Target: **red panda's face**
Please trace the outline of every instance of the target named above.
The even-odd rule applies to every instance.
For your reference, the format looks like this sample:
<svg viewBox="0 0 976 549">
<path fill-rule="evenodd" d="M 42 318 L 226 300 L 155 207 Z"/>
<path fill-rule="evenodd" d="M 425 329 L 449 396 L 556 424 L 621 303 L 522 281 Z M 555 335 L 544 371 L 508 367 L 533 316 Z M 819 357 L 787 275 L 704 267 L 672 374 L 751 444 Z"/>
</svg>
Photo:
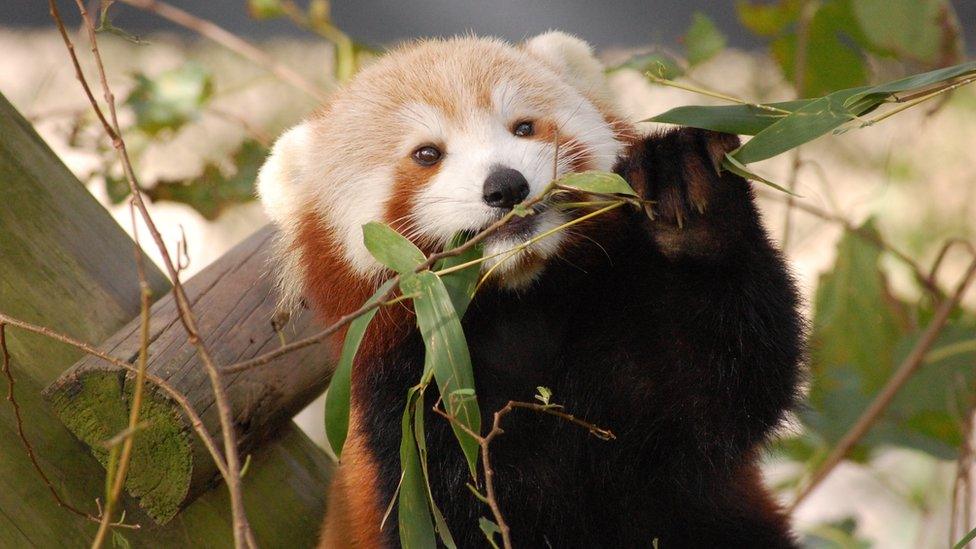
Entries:
<svg viewBox="0 0 976 549">
<path fill-rule="evenodd" d="M 311 263 L 296 256 L 312 253 L 296 241 L 299 224 L 311 216 L 326 228 L 347 267 L 366 278 L 383 273 L 362 242 L 361 225 L 371 221 L 385 221 L 428 252 L 440 249 L 458 232 L 477 233 L 507 213 L 515 204 L 540 193 L 554 177 L 583 169 L 610 170 L 622 146 L 614 131 L 601 68 L 584 43 L 560 33 L 549 33 L 516 47 L 494 40 L 467 38 L 424 42 L 394 51 L 360 73 L 348 87 L 336 93 L 324 109 L 282 137 L 261 174 L 259 188 L 267 209 L 284 234 L 284 276 L 300 282 L 304 274 L 286 272 Z M 492 277 L 505 286 L 518 287 L 529 283 L 559 251 L 565 237 L 558 233 L 537 241 L 518 254 L 503 254 L 485 264 L 485 270 L 498 264 Z M 569 220 L 565 213 L 542 205 L 534 215 L 516 219 L 486 241 L 485 255 L 500 254 Z"/>
</svg>

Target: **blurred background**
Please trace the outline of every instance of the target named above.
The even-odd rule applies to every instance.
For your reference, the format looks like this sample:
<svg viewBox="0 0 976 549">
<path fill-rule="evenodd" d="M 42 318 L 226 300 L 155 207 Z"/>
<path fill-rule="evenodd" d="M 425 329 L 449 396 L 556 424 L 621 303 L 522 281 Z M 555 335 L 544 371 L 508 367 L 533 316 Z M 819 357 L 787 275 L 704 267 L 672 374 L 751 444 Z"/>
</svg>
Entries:
<svg viewBox="0 0 976 549">
<path fill-rule="evenodd" d="M 191 263 L 186 275 L 191 276 L 267 221 L 253 197 L 253 179 L 274 137 L 311 111 L 324 96 L 389 45 L 411 38 L 473 32 L 517 41 L 552 28 L 576 34 L 594 44 L 625 114 L 639 121 L 679 105 L 723 103 L 711 97 L 647 80 L 646 69 L 689 87 L 708 89 L 759 103 L 811 96 L 969 61 L 976 39 L 976 2 L 936 0 L 622 1 L 391 1 L 173 0 L 170 4 L 133 0 L 115 3 L 100 18 L 100 39 L 110 83 L 124 105 L 120 112 L 127 142 L 156 220 L 168 242 L 175 243 L 185 229 Z M 949 239 L 972 239 L 976 234 L 976 87 L 968 85 L 872 126 L 825 138 L 754 166 L 763 177 L 796 189 L 798 207 L 788 208 L 784 193 L 759 189 L 767 224 L 793 264 L 813 327 L 809 402 L 766 457 L 767 480 L 788 503 L 881 388 L 918 339 L 941 296 L 920 284 L 916 272 L 928 271 Z M 856 449 L 794 511 L 795 524 L 810 547 L 949 547 L 973 527 L 969 480 L 976 357 L 976 291 L 970 292 L 920 369 Z M 63 46 L 41 1 L 5 0 L 0 8 L 0 89 L 127 231 L 131 231 L 121 171 L 77 84 Z M 970 260 L 962 246 L 950 249 L 929 282 L 948 293 Z M 313 439 L 324 445 L 321 401 L 297 418 Z M 260 60 L 237 42 L 221 44 L 209 21 L 257 47 Z"/>
</svg>

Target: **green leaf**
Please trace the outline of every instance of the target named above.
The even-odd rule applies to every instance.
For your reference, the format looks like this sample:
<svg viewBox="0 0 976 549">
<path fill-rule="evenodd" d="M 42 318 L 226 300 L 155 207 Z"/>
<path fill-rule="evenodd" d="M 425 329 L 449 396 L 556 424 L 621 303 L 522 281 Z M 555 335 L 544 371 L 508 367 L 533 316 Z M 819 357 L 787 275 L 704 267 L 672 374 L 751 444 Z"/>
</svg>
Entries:
<svg viewBox="0 0 976 549">
<path fill-rule="evenodd" d="M 454 393 L 460 389 L 475 389 L 469 352 L 459 318 L 452 304 L 451 297 L 441 279 L 429 270 L 401 281 L 401 291 L 406 295 L 416 295 L 413 302 L 418 324 L 426 346 L 425 369 L 423 384 L 432 375 L 437 382 L 447 413 L 474 433 L 480 433 L 481 419 L 476 397 Z M 467 460 L 472 477 L 476 477 L 476 470 L 480 447 L 475 439 L 452 421 L 452 427 Z"/>
<path fill-rule="evenodd" d="M 953 547 L 953 549 L 965 549 L 970 542 L 976 539 L 976 527 L 970 531 L 957 542 Z"/>
<path fill-rule="evenodd" d="M 778 2 L 758 4 L 744 0 L 738 0 L 735 5 L 740 22 L 750 31 L 760 36 L 773 37 L 781 34 L 799 18 L 802 0 L 783 0 Z"/>
<path fill-rule="evenodd" d="M 537 386 L 537 393 L 535 396 L 535 398 L 544 404 L 548 405 L 552 396 L 552 391 L 547 387 L 541 386 Z"/>
<path fill-rule="evenodd" d="M 680 61 L 673 56 L 665 52 L 651 52 L 633 56 L 624 62 L 615 66 L 608 68 L 606 72 L 613 72 L 622 69 L 631 69 L 637 71 L 642 74 L 649 72 L 661 78 L 669 79 L 673 79 L 683 75 L 685 71 L 682 67 Z"/>
<path fill-rule="evenodd" d="M 804 423 L 829 444 L 835 444 L 856 420 L 873 395 L 885 384 L 895 366 L 895 347 L 908 332 L 905 306 L 891 296 L 886 278 L 880 268 L 881 252 L 866 236 L 878 237 L 872 221 L 859 228 L 861 235 L 849 232 L 839 241 L 834 269 L 821 277 L 814 300 L 814 318 L 811 339 L 811 389 L 808 399 L 810 406 L 800 414 Z"/>
<path fill-rule="evenodd" d="M 423 391 L 421 390 L 415 399 L 413 416 L 414 426 L 414 433 L 423 474 L 428 501 L 434 521 L 435 529 L 438 533 L 443 544 L 449 549 L 456 549 L 456 545 L 441 511 L 434 500 L 430 487 L 430 478 L 428 466 L 426 440 L 424 422 L 424 404 Z M 408 392 L 408 406 L 411 401 L 412 395 Z"/>
<path fill-rule="evenodd" d="M 880 269 L 881 251 L 870 239 L 879 239 L 873 220 L 870 220 L 857 230 L 862 234 L 847 232 L 838 244 L 834 269 L 820 278 L 814 301 L 814 327 L 812 337 L 812 356 L 816 366 L 826 367 L 847 364 L 856 369 L 867 390 L 874 391 L 880 388 L 888 378 L 887 372 L 892 367 L 895 346 L 906 333 L 907 315 L 906 307 L 891 295 L 886 276 Z"/>
<path fill-rule="evenodd" d="M 142 38 L 114 25 L 109 17 L 109 11 L 115 0 L 101 1 L 101 6 L 98 24 L 94 31 L 97 33 L 107 33 L 112 34 L 132 43 L 139 45 L 145 45 L 149 43 Z"/>
<path fill-rule="evenodd" d="M 494 549 L 498 549 L 497 543 L 495 540 L 495 535 L 500 535 L 501 531 L 498 525 L 494 522 L 484 517 L 479 517 L 479 527 L 486 537 L 488 541 Z"/>
<path fill-rule="evenodd" d="M 231 173 L 225 174 L 219 163 L 208 163 L 200 176 L 187 180 L 159 180 L 154 187 L 143 190 L 152 201 L 166 200 L 187 204 L 209 220 L 215 219 L 228 207 L 249 202 L 255 200 L 254 185 L 259 169 L 267 158 L 267 149 L 256 141 L 245 140 L 231 158 L 231 162 L 234 167 Z M 128 186 L 124 180 L 119 181 L 106 178 L 106 186 L 113 201 L 117 203 L 128 196 Z"/>
<path fill-rule="evenodd" d="M 954 460 L 964 439 L 961 418 L 965 413 L 962 409 L 971 397 L 971 388 L 976 381 L 976 347 L 958 344 L 973 340 L 976 329 L 976 322 L 970 316 L 959 316 L 946 326 L 933 346 L 933 350 L 956 348 L 956 352 L 944 353 L 930 352 L 924 363 L 902 388 L 893 400 L 883 417 L 865 439 L 865 443 L 870 445 L 891 444 L 917 449 L 943 459 Z M 917 343 L 921 334 L 917 331 L 903 338 L 895 348 L 895 364 L 901 363 Z"/>
<path fill-rule="evenodd" d="M 426 260 L 424 253 L 406 238 L 385 224 L 378 222 L 371 222 L 363 225 L 364 244 L 369 251 L 379 262 L 400 274 L 412 273 L 416 268 Z"/>
<path fill-rule="evenodd" d="M 842 520 L 818 525 L 809 528 L 803 537 L 801 545 L 806 549 L 870 549 L 872 543 L 856 535 L 857 523 L 854 518 L 847 518 Z"/>
<path fill-rule="evenodd" d="M 689 106 L 677 107 L 644 121 L 649 122 L 667 123 L 693 127 L 740 135 L 755 135 L 788 115 L 751 105 L 738 104 L 721 106 Z M 772 103 L 767 106 L 777 110 L 793 112 L 810 103 L 813 100 L 797 100 L 785 102 Z"/>
<path fill-rule="evenodd" d="M 247 0 L 247 8 L 251 17 L 258 20 L 264 20 L 277 18 L 285 15 L 285 11 L 283 6 L 281 0 Z"/>
<path fill-rule="evenodd" d="M 962 51 L 962 43 L 959 22 L 951 3 L 945 0 L 857 0 L 852 3 L 853 12 L 871 50 L 876 53 L 912 61 L 933 64 L 959 57 Z"/>
<path fill-rule="evenodd" d="M 913 92 L 960 78 L 976 75 L 976 61 L 912 76 L 877 86 L 867 86 L 840 90 L 819 98 L 768 104 L 773 108 L 789 112 L 789 114 L 779 114 L 766 109 L 748 105 L 704 106 L 689 106 L 672 109 L 647 121 L 682 125 L 755 137 L 734 152 L 732 157 L 742 165 L 770 158 L 838 129 L 842 125 L 870 112 L 889 99 L 892 94 L 902 92 Z"/>
<path fill-rule="evenodd" d="M 740 148 L 733 152 L 732 156 L 742 164 L 746 164 L 770 158 L 813 140 L 837 128 L 843 124 L 873 109 L 880 103 L 880 99 L 869 100 L 872 96 L 865 96 L 865 101 L 853 104 L 849 107 L 845 106 L 848 99 L 867 90 L 869 88 L 855 88 L 838 91 L 810 102 L 788 115 L 778 120 L 757 134 Z"/>
<path fill-rule="evenodd" d="M 596 171 L 584 171 L 567 174 L 558 179 L 558 183 L 563 186 L 573 188 L 583 192 L 605 194 L 615 194 L 635 197 L 637 196 L 626 180 L 616 173 Z"/>
<path fill-rule="evenodd" d="M 732 156 L 728 154 L 726 154 L 721 165 L 723 169 L 727 170 L 739 176 L 748 180 L 753 180 L 771 187 L 782 192 L 795 196 L 798 196 L 788 189 L 782 186 L 772 182 L 754 173 Z"/>
<path fill-rule="evenodd" d="M 857 46 L 865 41 L 850 6 L 850 0 L 831 0 L 822 4 L 813 15 L 808 27 L 808 44 L 804 61 L 805 67 L 801 87 L 796 91 L 800 97 L 822 95 L 835 90 L 863 85 L 868 81 L 868 72 L 863 55 Z M 796 82 L 797 38 L 795 31 L 782 35 L 771 43 L 771 52 L 789 80 Z"/>
<path fill-rule="evenodd" d="M 976 61 L 973 61 L 927 72 L 911 76 L 876 86 L 866 88 L 848 98 L 848 102 L 856 102 L 876 97 L 884 98 L 896 93 L 910 91 L 915 91 L 958 78 L 976 75 Z"/>
<path fill-rule="evenodd" d="M 696 11 L 693 15 L 693 21 L 684 38 L 688 60 L 691 65 L 697 65 L 713 57 L 725 48 L 727 41 L 725 35 L 721 33 L 712 20 L 702 12 Z"/>
<path fill-rule="evenodd" d="M 354 360 L 367 328 L 379 308 L 375 308 L 350 322 L 345 337 L 341 354 L 327 392 L 325 404 L 325 428 L 328 441 L 336 457 L 341 457 L 342 449 L 348 432 L 351 376 Z M 366 303 L 375 303 L 381 299 L 393 285 L 394 281 L 390 280 L 381 286 Z"/>
<path fill-rule="evenodd" d="M 441 277 L 444 284 L 451 298 L 451 301 L 458 316 L 463 318 L 468 306 L 473 298 L 477 285 L 480 273 L 479 265 L 472 265 L 471 267 L 450 273 Z M 479 243 L 459 255 L 442 259 L 433 268 L 437 271 L 473 261 L 482 257 L 483 253 L 483 246 Z M 457 234 L 447 248 L 448 250 L 456 248 L 463 244 L 467 239 L 464 234 Z"/>
<path fill-rule="evenodd" d="M 136 116 L 136 126 L 148 135 L 154 136 L 164 130 L 176 131 L 189 121 L 196 117 L 201 107 L 207 103 L 212 96 L 213 86 L 211 74 L 202 67 L 194 63 L 186 63 L 181 67 L 163 72 L 152 79 L 141 73 L 134 74 L 136 84 L 124 102 L 132 108 Z"/>
<path fill-rule="evenodd" d="M 428 506 L 428 490 L 417 446 L 417 439 L 414 432 L 415 421 L 411 411 L 415 405 L 415 400 L 422 399 L 415 387 L 408 392 L 407 404 L 402 417 L 401 430 L 400 460 L 402 472 L 402 477 L 398 497 L 397 513 L 399 534 L 401 546 L 405 549 L 420 548 L 424 549 L 436 547 L 434 527 L 431 521 L 431 512 Z"/>
</svg>

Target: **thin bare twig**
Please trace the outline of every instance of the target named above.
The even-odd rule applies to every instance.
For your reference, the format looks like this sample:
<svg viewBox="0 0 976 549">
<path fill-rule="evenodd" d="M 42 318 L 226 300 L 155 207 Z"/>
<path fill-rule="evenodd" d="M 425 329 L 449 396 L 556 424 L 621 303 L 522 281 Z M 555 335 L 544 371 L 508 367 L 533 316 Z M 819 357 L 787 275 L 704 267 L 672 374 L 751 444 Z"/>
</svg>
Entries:
<svg viewBox="0 0 976 549">
<path fill-rule="evenodd" d="M 229 490 L 233 518 L 235 546 L 239 548 L 256 546 L 244 509 L 240 485 L 240 464 L 237 448 L 236 434 L 232 414 L 221 373 L 199 333 L 191 306 L 179 278 L 179 270 L 170 256 L 163 240 L 145 204 L 119 127 L 114 96 L 109 85 L 99 49 L 95 29 L 83 0 L 75 0 L 88 35 L 90 46 L 111 120 L 110 125 L 103 114 L 99 114 L 99 118 L 117 153 L 132 195 L 133 203 L 139 211 L 160 253 L 173 285 L 172 290 L 179 316 L 187 334 L 188 341 L 195 347 L 210 381 L 221 427 L 226 465 L 224 478 Z M 59 29 L 75 66 L 78 79 L 85 80 L 58 9 L 55 0 L 49 0 L 50 13 Z M 101 112 L 101 108 L 89 92 L 89 99 L 94 110 Z"/>
<path fill-rule="evenodd" d="M 515 409 L 523 409 L 551 415 L 564 420 L 585 429 L 593 436 L 605 441 L 617 439 L 615 435 L 608 429 L 604 429 L 561 410 L 561 406 L 515 401 L 510 401 L 493 415 L 492 429 L 483 436 L 473 431 L 439 406 L 440 400 L 433 406 L 433 411 L 464 431 L 479 443 L 485 482 L 485 495 L 483 496 L 471 487 L 482 500 L 489 506 L 502 537 L 503 547 L 507 549 L 512 549 L 510 529 L 505 520 L 497 500 L 494 483 L 494 471 L 491 465 L 489 448 L 492 441 L 505 432 L 501 427 L 501 420 Z"/>
<path fill-rule="evenodd" d="M 132 373 L 137 374 L 137 368 L 124 360 L 104 352 L 91 345 L 46 327 L 36 325 L 10 316 L 0 312 L 0 324 L 7 324 L 25 330 L 74 347 L 87 354 L 98 358 L 108 363 Z M 190 422 L 191 426 L 201 439 L 211 455 L 221 476 L 227 474 L 226 464 L 213 438 L 207 431 L 200 417 L 196 412 L 186 397 L 165 380 L 147 372 L 146 380 L 158 387 L 178 404 Z"/>
<path fill-rule="evenodd" d="M 261 66 L 288 84 L 304 92 L 319 102 L 323 102 L 328 97 L 325 92 L 293 70 L 277 62 L 274 58 L 250 43 L 212 22 L 201 18 L 165 2 L 157 0 L 120 0 L 124 3 L 150 12 L 212 40 Z"/>
<path fill-rule="evenodd" d="M 794 78 L 794 87 L 797 97 L 803 97 L 805 93 L 810 24 L 819 6 L 820 3 L 803 0 L 800 10 L 800 15 L 796 31 L 796 45 L 793 68 Z M 786 187 L 789 192 L 783 222 L 783 231 L 781 241 L 781 248 L 785 254 L 789 246 L 792 226 L 793 204 L 795 200 L 794 194 L 798 180 L 802 162 L 799 146 L 791 152 L 791 165 Z"/>
<path fill-rule="evenodd" d="M 108 478 L 109 488 L 106 494 L 106 500 L 101 523 L 92 544 L 92 549 L 99 549 L 104 543 L 109 530 L 111 518 L 115 505 L 119 501 L 128 471 L 137 430 L 144 393 L 150 334 L 150 309 L 152 292 L 146 274 L 144 256 L 140 243 L 134 203 L 130 200 L 130 216 L 134 240 L 133 244 L 140 294 L 140 343 L 134 389 L 130 405 L 129 420 L 117 466 L 108 465 L 106 471 L 115 471 L 114 478 Z"/>
<path fill-rule="evenodd" d="M 969 531 L 973 523 L 972 510 L 972 470 L 974 454 L 974 443 L 973 439 L 974 417 L 976 413 L 976 406 L 970 405 L 966 410 L 962 428 L 964 436 L 957 462 L 957 469 L 953 485 L 950 518 L 948 546 L 953 546 L 958 538 Z M 960 512 L 959 506 L 962 503 L 962 525 L 961 532 L 957 532 Z"/>
<path fill-rule="evenodd" d="M 20 407 L 15 396 L 15 379 L 12 372 L 11 359 L 6 343 L 6 324 L 14 325 L 4 316 L 0 321 L 0 369 L 6 378 L 8 386 L 6 398 L 11 404 L 13 409 L 16 427 L 21 442 L 33 467 L 58 505 L 74 514 L 96 523 L 101 523 L 107 515 L 103 514 L 102 518 L 96 517 L 77 508 L 63 500 L 39 463 L 33 446 L 26 435 Z M 110 524 L 114 527 L 136 529 L 141 527 L 137 524 L 127 524 L 119 522 Z"/>
<path fill-rule="evenodd" d="M 887 252 L 909 267 L 917 281 L 928 291 L 940 299 L 944 297 L 944 293 L 926 271 L 911 257 L 886 241 L 879 235 L 855 224 L 842 216 L 827 211 L 818 207 L 802 201 L 794 201 L 792 207 L 824 220 L 841 225 L 847 231 L 870 242 L 879 248 Z M 764 197 L 786 202 L 785 193 L 771 192 L 764 189 L 757 189 L 758 194 Z"/>
<path fill-rule="evenodd" d="M 949 251 L 954 247 L 961 247 L 970 253 L 976 259 L 976 246 L 971 242 L 963 238 L 954 237 L 946 240 L 938 252 L 928 275 L 931 280 L 936 280 L 937 275 L 942 264 Z"/>
<path fill-rule="evenodd" d="M 899 366 L 885 385 L 855 423 L 841 439 L 825 460 L 819 470 L 814 473 L 810 481 L 799 493 L 789 509 L 791 513 L 824 480 L 871 428 L 886 409 L 899 391 L 924 362 L 925 356 L 937 339 L 948 320 L 950 315 L 959 303 L 976 274 L 976 259 L 969 266 L 950 297 L 941 303 L 931 321 L 910 353 Z"/>
</svg>

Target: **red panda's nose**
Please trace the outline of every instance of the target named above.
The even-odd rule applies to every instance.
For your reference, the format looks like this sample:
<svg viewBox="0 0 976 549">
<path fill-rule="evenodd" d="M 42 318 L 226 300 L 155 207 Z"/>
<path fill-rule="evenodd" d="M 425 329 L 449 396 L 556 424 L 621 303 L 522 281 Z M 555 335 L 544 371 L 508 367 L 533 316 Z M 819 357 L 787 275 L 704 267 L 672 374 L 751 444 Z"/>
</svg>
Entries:
<svg viewBox="0 0 976 549">
<path fill-rule="evenodd" d="M 483 201 L 490 206 L 508 209 L 523 201 L 529 195 L 529 185 L 523 174 L 517 170 L 501 166 L 493 166 L 490 171 L 484 183 L 483 192 Z"/>
</svg>

